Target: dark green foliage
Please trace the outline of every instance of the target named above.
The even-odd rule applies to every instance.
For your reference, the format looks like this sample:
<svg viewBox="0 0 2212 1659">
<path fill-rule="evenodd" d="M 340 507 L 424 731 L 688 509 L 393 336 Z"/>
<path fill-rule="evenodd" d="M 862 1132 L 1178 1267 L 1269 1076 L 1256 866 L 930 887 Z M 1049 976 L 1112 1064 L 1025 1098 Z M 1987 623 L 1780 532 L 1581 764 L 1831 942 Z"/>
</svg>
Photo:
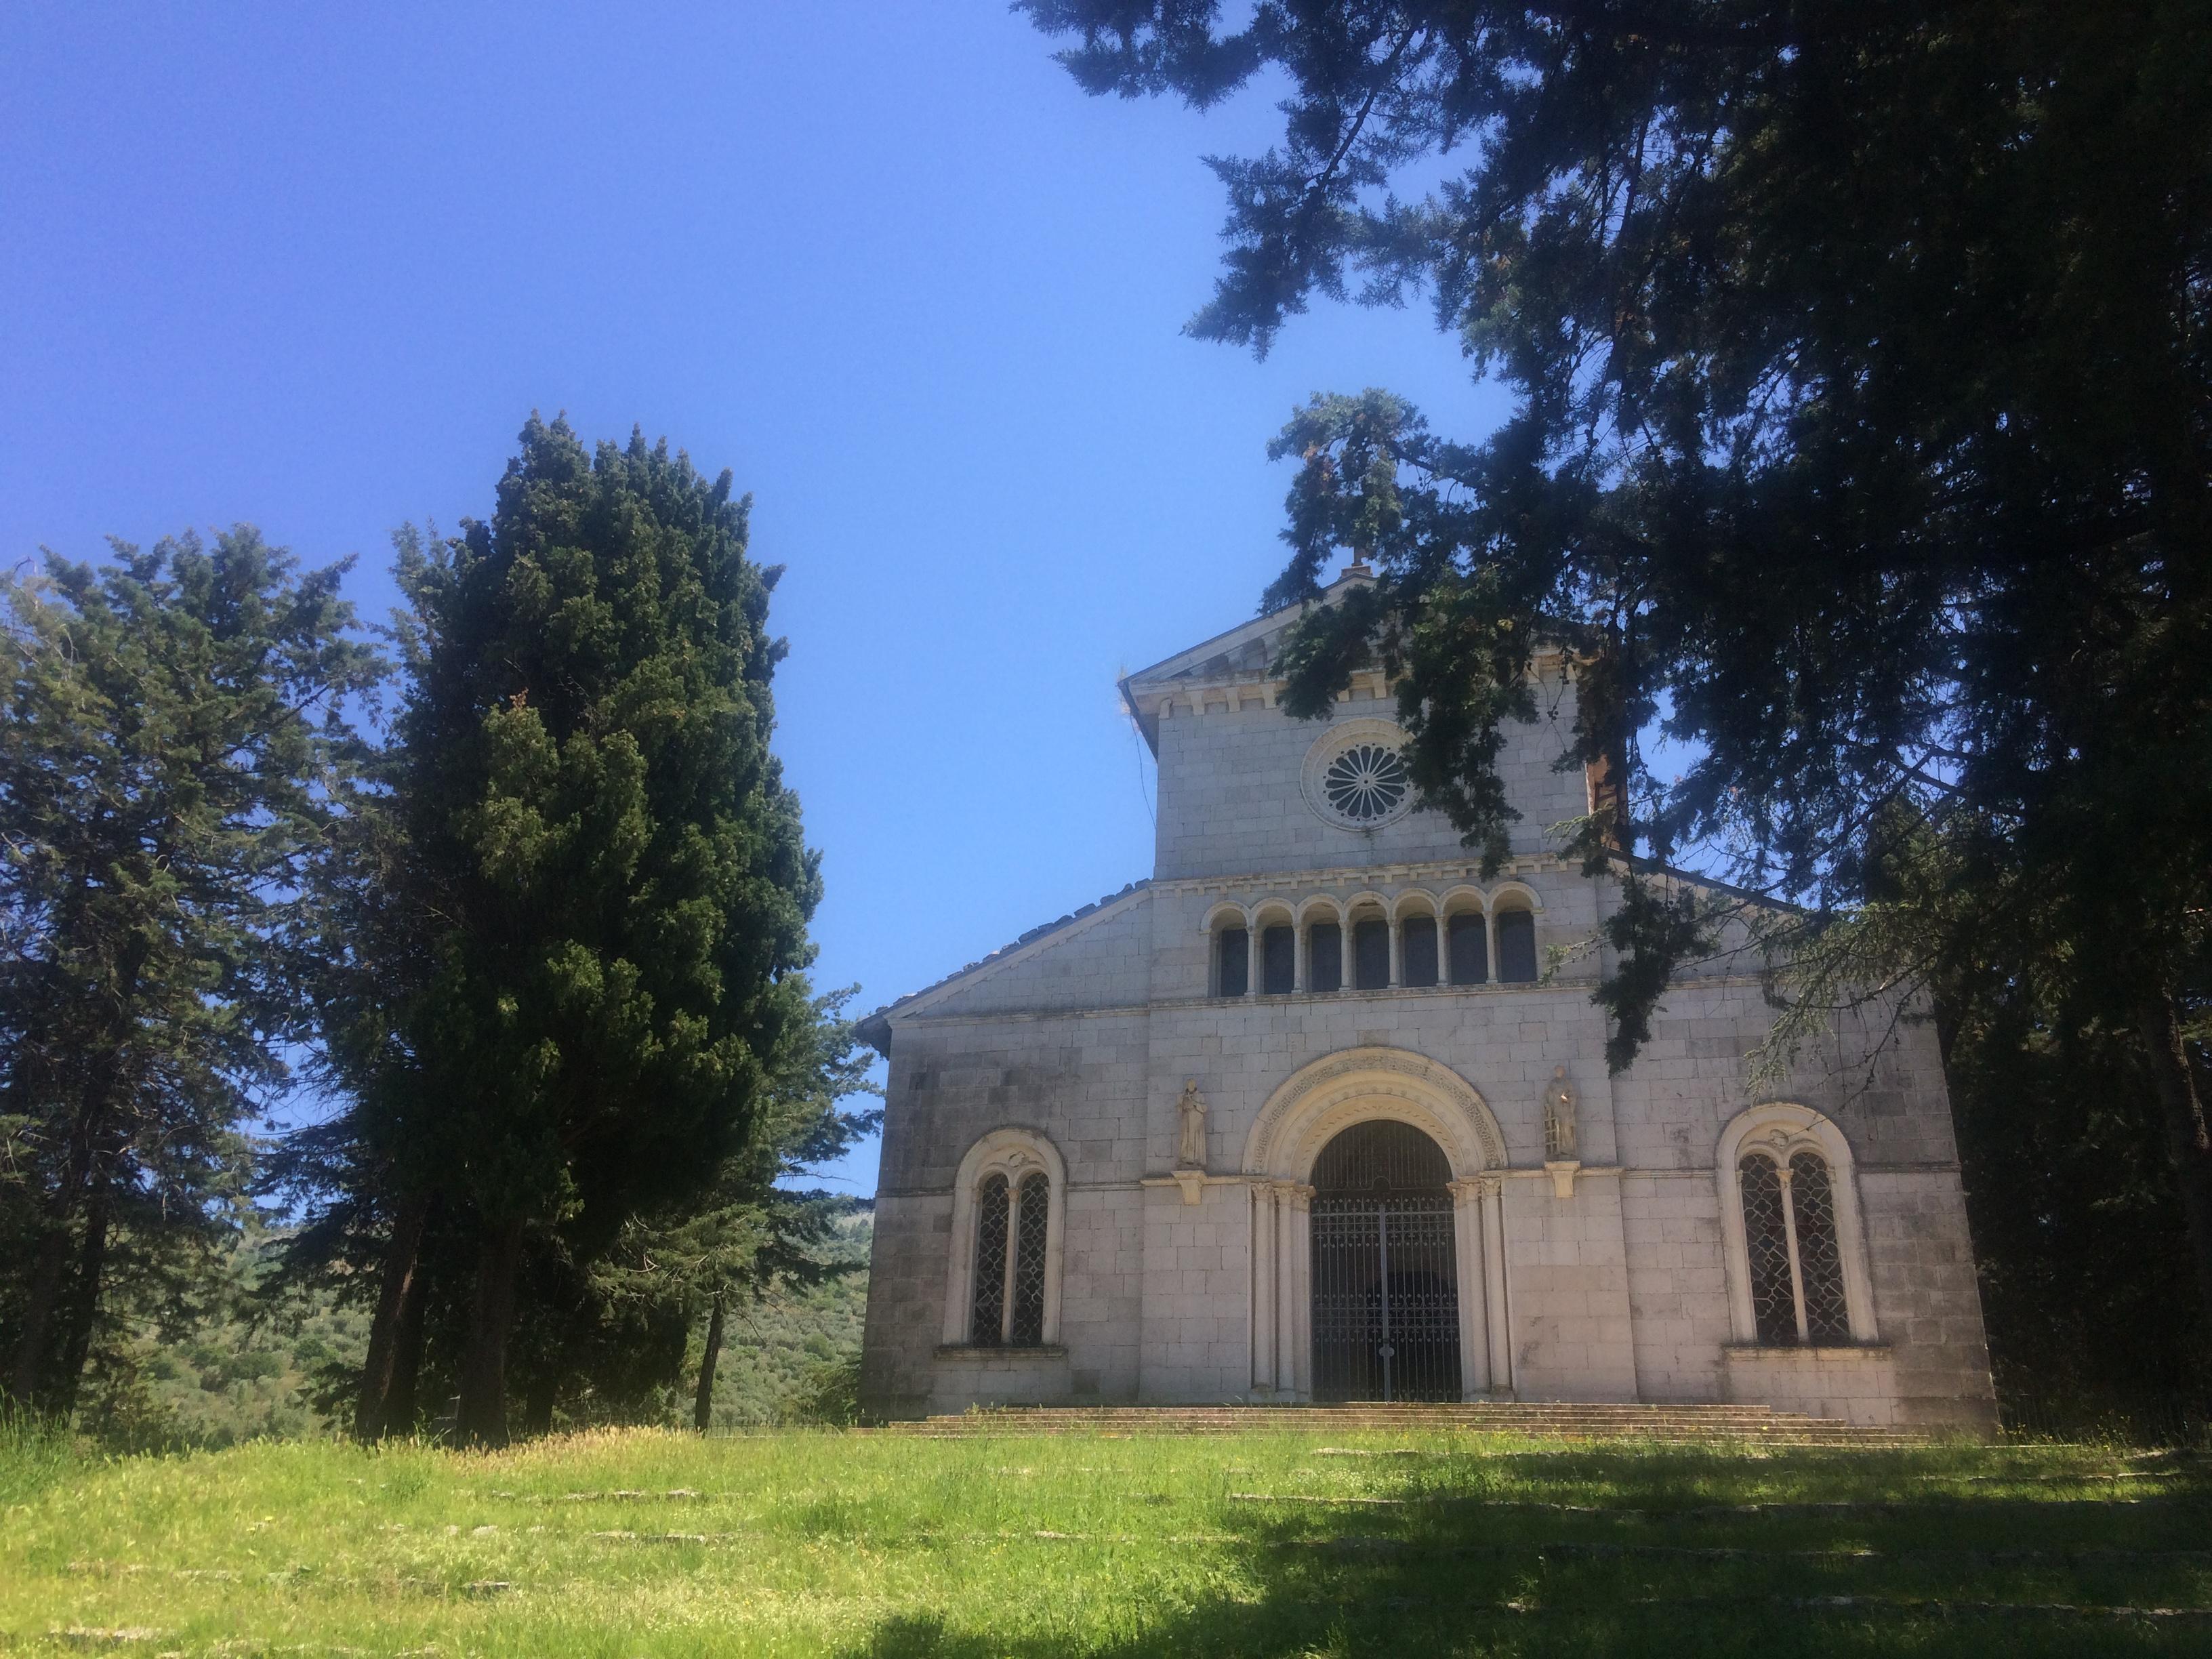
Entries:
<svg viewBox="0 0 2212 1659">
<path fill-rule="evenodd" d="M 1612 1063 L 1625 1066 L 1674 971 L 1709 935 L 1621 852 L 1690 859 L 1757 893 L 1808 906 L 1808 934 L 1870 899 L 1869 826 L 1897 812 L 1938 830 L 1978 902 L 1959 905 L 1902 976 L 1937 986 L 1972 975 L 2061 978 L 2049 1015 L 2134 1043 L 2147 1093 L 2127 1109 L 2162 1121 L 2202 1294 L 2212 1309 L 2212 1140 L 2203 1105 L 2212 844 L 2212 9 L 2197 0 L 2066 7 L 1998 0 L 1808 8 L 1738 0 L 1663 6 L 1260 3 L 1235 27 L 1195 0 L 1026 0 L 1088 89 L 1215 102 L 1263 72 L 1289 82 L 1282 144 L 1256 160 L 1216 160 L 1231 200 L 1223 277 L 1192 331 L 1261 350 L 1315 294 L 1390 304 L 1425 291 L 1443 330 L 1517 401 L 1486 441 L 1449 442 L 1387 394 L 1315 398 L 1275 446 L 1300 462 L 1275 603 L 1311 599 L 1337 548 L 1374 560 L 1376 586 L 1309 617 L 1288 657 L 1294 708 L 1312 713 L 1370 653 L 1398 674 L 1413 770 L 1426 797 L 1494 862 L 1510 812 L 1495 784 L 1497 736 L 1540 643 L 1564 644 L 1580 662 L 1577 724 L 1562 765 L 1597 769 L 1617 784 L 1575 836 L 1593 872 L 1615 868 L 1627 892 L 1602 1001 L 1617 1020 Z M 1656 725 L 1692 757 L 1679 779 L 1654 774 L 1638 737 Z"/>
<path fill-rule="evenodd" d="M 566 1222 L 581 1237 L 610 1239 L 637 1206 L 691 1191 L 742 1136 L 771 1052 L 788 1024 L 806 1018 L 805 921 L 820 892 L 817 868 L 768 743 L 773 720 L 768 680 L 785 647 L 766 633 L 767 599 L 778 574 L 744 558 L 746 503 L 641 437 L 589 456 L 564 424 L 532 421 L 501 485 L 493 520 L 400 564 L 416 623 L 397 782 L 410 849 L 454 907 L 409 1036 L 428 1085 L 413 1139 L 438 1149 L 454 1186 L 490 1221 Z"/>
<path fill-rule="evenodd" d="M 88 1360 L 113 1329 L 111 1285 L 125 1285 L 134 1312 L 176 1301 L 242 1188 L 248 1152 L 243 1124 L 287 1076 L 283 1048 L 313 1030 L 306 892 L 338 817 L 333 803 L 356 756 L 344 705 L 374 686 L 383 670 L 337 595 L 343 566 L 302 576 L 289 556 L 242 526 L 205 549 L 190 534 L 144 550 L 115 542 L 113 562 L 96 568 L 48 556 L 43 575 L 4 577 L 9 684 L 0 722 L 0 1389 L 41 1411 L 68 1412 Z"/>
<path fill-rule="evenodd" d="M 1947 997 L 1947 1054 L 1996 1380 L 2002 1401 L 2042 1410 L 2070 1428 L 2106 1407 L 2141 1407 L 2177 1399 L 2212 1412 L 2212 1334 L 2195 1302 L 2175 1295 L 2171 1265 L 2185 1249 L 2186 1230 L 2156 1120 L 2142 1107 L 2150 1091 L 2140 1048 L 2123 1034 L 2057 1021 L 2011 986 L 1983 985 Z"/>
<path fill-rule="evenodd" d="M 769 678 L 785 647 L 765 629 L 775 571 L 745 558 L 746 503 L 642 437 L 588 454 L 565 425 L 529 422 L 492 516 L 454 541 L 403 532 L 398 574 L 410 605 L 398 630 L 410 681 L 392 742 L 351 820 L 353 855 L 325 899 L 331 991 L 325 1076 L 349 1109 L 292 1139 L 274 1178 L 316 1206 L 293 1252 L 301 1273 L 343 1265 L 377 1297 L 355 1420 L 364 1436 L 432 1419 L 457 1392 L 465 1435 L 493 1442 L 506 1436 L 510 1384 L 528 1426 L 651 1415 L 683 1362 L 714 1218 L 739 1210 L 757 1281 L 805 1270 L 803 1206 L 769 1197 L 776 1176 L 838 1150 L 861 1123 L 835 1107 L 854 1075 L 849 1032 L 802 975 L 819 877 L 773 753 Z"/>
</svg>

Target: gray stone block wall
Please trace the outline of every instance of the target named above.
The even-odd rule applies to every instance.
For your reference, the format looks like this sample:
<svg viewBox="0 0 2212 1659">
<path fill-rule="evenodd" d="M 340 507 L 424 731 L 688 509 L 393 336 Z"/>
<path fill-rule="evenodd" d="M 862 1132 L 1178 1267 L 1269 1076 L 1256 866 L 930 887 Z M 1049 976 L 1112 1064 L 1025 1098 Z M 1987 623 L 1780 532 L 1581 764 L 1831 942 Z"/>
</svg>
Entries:
<svg viewBox="0 0 2212 1659">
<path fill-rule="evenodd" d="M 1232 712 L 1221 693 L 1213 713 L 1180 714 L 1159 722 L 1155 874 L 1161 879 L 1368 864 L 1437 861 L 1468 856 L 1455 830 L 1440 815 L 1415 812 L 1374 832 L 1349 831 L 1324 822 L 1306 804 L 1300 781 L 1305 757 L 1333 722 L 1294 720 L 1254 698 Z M 1509 724 L 1499 771 L 1522 817 L 1511 833 L 1516 852 L 1538 854 L 1553 845 L 1552 827 L 1589 811 L 1588 787 L 1579 769 L 1564 773 L 1553 769 L 1569 739 L 1573 715 L 1571 696 L 1553 689 L 1541 698 L 1536 722 Z M 1395 718 L 1395 699 L 1363 698 L 1338 704 L 1333 721 Z"/>
</svg>

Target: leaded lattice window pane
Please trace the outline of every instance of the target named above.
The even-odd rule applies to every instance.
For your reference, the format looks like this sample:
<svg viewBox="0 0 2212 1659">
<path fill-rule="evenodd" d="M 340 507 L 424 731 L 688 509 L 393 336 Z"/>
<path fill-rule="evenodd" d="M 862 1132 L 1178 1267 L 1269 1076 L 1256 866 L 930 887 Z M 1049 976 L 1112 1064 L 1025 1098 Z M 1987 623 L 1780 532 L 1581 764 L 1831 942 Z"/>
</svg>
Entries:
<svg viewBox="0 0 2212 1659">
<path fill-rule="evenodd" d="M 1797 1339 L 1795 1299 L 1792 1289 L 1788 1235 L 1780 1173 L 1773 1160 L 1757 1153 L 1744 1155 L 1738 1168 L 1754 1320 L 1758 1340 L 1764 1343 L 1792 1343 Z"/>
<path fill-rule="evenodd" d="M 1046 1247 L 1050 1202 L 1049 1181 L 1043 1174 L 1032 1174 L 1019 1185 L 1013 1286 L 1014 1298 L 1008 1341 L 1016 1346 L 1036 1346 L 1042 1340 L 1046 1273 Z"/>
<path fill-rule="evenodd" d="M 1808 1150 L 1797 1152 L 1790 1159 L 1790 1194 L 1795 1214 L 1800 1272 L 1805 1302 L 1805 1321 L 1808 1339 L 1816 1342 L 1849 1340 L 1850 1327 L 1836 1224 L 1832 1188 L 1828 1167 L 1818 1153 Z"/>
<path fill-rule="evenodd" d="M 1002 1341 L 1009 1228 L 1010 1192 L 1006 1176 L 994 1173 L 986 1178 L 978 1189 L 975 1259 L 971 1341 L 994 1346 Z"/>
</svg>

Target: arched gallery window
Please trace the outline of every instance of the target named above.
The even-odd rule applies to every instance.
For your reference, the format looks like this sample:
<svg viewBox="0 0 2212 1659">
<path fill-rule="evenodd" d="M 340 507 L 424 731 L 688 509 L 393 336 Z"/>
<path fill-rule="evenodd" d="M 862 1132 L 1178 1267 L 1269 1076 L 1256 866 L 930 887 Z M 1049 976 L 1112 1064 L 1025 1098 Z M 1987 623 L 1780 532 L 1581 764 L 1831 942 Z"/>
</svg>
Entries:
<svg viewBox="0 0 2212 1659">
<path fill-rule="evenodd" d="M 1539 977 L 1534 915 L 1524 908 L 1503 910 L 1494 917 L 1498 951 L 1498 979 L 1504 982 L 1534 982 Z"/>
<path fill-rule="evenodd" d="M 954 1240 L 947 1299 L 946 1343 L 996 1347 L 1033 1347 L 1056 1343 L 1065 1167 L 1048 1139 L 1029 1130 L 1000 1129 L 983 1138 L 963 1160 L 955 1193 Z"/>
<path fill-rule="evenodd" d="M 985 1177 L 978 1191 L 970 1340 L 981 1345 L 1036 1346 L 1042 1340 L 1046 1243 L 1050 1207 L 1050 1182 L 1042 1172 L 1030 1175 L 1015 1185 L 1006 1174 L 994 1171 Z"/>
<path fill-rule="evenodd" d="M 1243 997 L 1248 993 L 1249 966 L 1249 933 L 1243 927 L 1221 927 L 1216 933 L 1215 957 L 1215 994 L 1224 997 Z"/>
<path fill-rule="evenodd" d="M 1776 1103 L 1744 1114 L 1723 1138 L 1723 1202 L 1738 1340 L 1769 1345 L 1838 1344 L 1873 1339 L 1871 1296 L 1849 1177 L 1849 1148 L 1829 1120 L 1802 1107 Z"/>
</svg>

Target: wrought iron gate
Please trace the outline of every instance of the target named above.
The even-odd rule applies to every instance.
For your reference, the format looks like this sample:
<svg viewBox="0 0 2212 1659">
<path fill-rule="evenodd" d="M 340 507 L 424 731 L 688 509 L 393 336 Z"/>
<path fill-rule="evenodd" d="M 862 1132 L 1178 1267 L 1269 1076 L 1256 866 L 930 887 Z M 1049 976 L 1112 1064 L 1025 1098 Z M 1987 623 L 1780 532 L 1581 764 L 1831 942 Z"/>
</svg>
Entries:
<svg viewBox="0 0 2212 1659">
<path fill-rule="evenodd" d="M 1314 1395 L 1317 1400 L 1455 1401 L 1461 1397 L 1462 1377 L 1453 1205 L 1448 1189 L 1449 1167 L 1434 1141 L 1407 1124 L 1381 1120 L 1355 1126 L 1332 1140 L 1316 1164 L 1310 1215 Z"/>
</svg>

